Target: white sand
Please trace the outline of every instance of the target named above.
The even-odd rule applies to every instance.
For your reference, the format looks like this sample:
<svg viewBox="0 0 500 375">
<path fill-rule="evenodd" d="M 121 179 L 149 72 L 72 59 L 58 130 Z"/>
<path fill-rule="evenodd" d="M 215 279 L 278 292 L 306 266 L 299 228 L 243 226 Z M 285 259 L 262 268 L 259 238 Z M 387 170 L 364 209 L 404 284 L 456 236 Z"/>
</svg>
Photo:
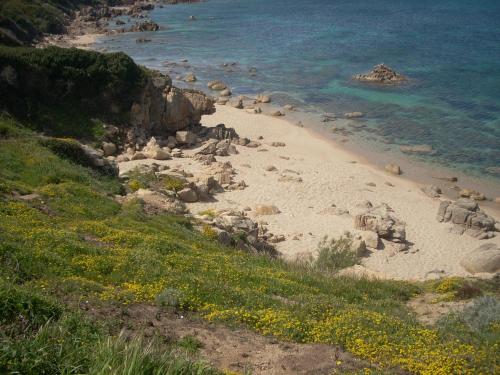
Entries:
<svg viewBox="0 0 500 375">
<path fill-rule="evenodd" d="M 237 146 L 239 154 L 226 157 L 216 157 L 220 161 L 229 160 L 237 171 L 236 181 L 244 180 L 248 186 L 245 190 L 224 192 L 216 195 L 216 202 L 195 203 L 188 205 L 192 213 L 208 209 L 234 208 L 241 210 L 247 206 L 253 208 L 259 204 L 274 204 L 281 210 L 281 214 L 256 218 L 267 222 L 272 233 L 285 235 L 287 239 L 276 246 L 286 259 L 295 259 L 314 253 L 322 236 L 339 237 L 345 230 L 354 231 L 354 216 L 360 209 L 355 206 L 367 199 L 375 205 L 384 202 L 393 208 L 396 216 L 406 222 L 407 240 L 412 244 L 409 252 L 396 252 L 389 250 L 376 250 L 362 261 L 371 274 L 399 279 L 422 279 L 453 275 L 469 275 L 458 263 L 465 254 L 486 242 L 492 242 L 500 245 L 500 235 L 488 241 L 480 241 L 469 236 L 450 233 L 451 224 L 437 223 L 436 215 L 440 200 L 427 197 L 421 192 L 419 186 L 403 177 L 391 175 L 366 164 L 352 163 L 357 157 L 337 147 L 334 143 L 318 137 L 306 129 L 294 125 L 281 118 L 252 114 L 227 106 L 217 106 L 217 113 L 203 118 L 203 126 L 213 126 L 223 123 L 236 129 L 239 135 L 255 140 L 262 135 L 262 146 L 257 149 Z M 179 166 L 196 174 L 204 167 L 189 157 L 162 162 L 171 166 Z M 333 205 L 349 211 L 349 215 L 338 216 L 330 213 L 324 214 L 319 212 Z M 282 175 L 301 177 L 303 182 L 279 182 L 278 178 Z M 266 144 L 277 141 L 286 143 L 286 147 L 271 147 Z M 278 172 L 267 172 L 264 168 L 270 165 L 277 167 Z M 375 187 L 366 185 L 366 183 L 376 183 Z M 445 273 L 431 273 L 440 269 Z M 295 170 L 299 175 L 284 170 Z M 392 183 L 394 187 L 388 186 L 386 182 Z M 262 147 L 269 151 L 261 152 Z M 255 218 L 250 211 L 249 217 Z"/>
</svg>

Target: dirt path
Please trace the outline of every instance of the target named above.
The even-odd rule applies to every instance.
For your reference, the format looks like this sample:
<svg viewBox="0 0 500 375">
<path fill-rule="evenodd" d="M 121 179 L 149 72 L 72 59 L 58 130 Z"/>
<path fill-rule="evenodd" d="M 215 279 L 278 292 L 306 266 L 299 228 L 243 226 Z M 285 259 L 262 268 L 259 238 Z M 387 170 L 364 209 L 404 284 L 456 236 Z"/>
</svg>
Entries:
<svg viewBox="0 0 500 375">
<path fill-rule="evenodd" d="M 113 321 L 118 331 L 123 331 L 127 335 L 133 335 L 142 333 L 145 337 L 159 336 L 165 338 L 167 342 L 172 342 L 188 335 L 196 337 L 202 344 L 199 355 L 218 369 L 239 373 L 264 374 L 268 375 L 289 374 L 340 374 L 373 367 L 372 366 L 337 347 L 323 344 L 300 344 L 279 341 L 275 338 L 262 336 L 245 329 L 227 327 L 220 324 L 210 323 L 194 316 L 183 316 L 175 313 L 162 311 L 154 306 L 139 304 L 127 306 L 116 306 L 112 305 L 95 307 L 89 304 L 79 306 L 93 317 L 100 320 L 104 319 Z"/>
</svg>

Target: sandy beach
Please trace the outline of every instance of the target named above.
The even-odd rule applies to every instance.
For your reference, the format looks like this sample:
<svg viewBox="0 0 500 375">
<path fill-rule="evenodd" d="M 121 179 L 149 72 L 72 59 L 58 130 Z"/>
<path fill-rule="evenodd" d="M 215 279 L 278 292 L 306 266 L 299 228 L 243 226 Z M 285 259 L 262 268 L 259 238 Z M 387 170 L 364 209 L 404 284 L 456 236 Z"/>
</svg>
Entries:
<svg viewBox="0 0 500 375">
<path fill-rule="evenodd" d="M 419 280 L 453 275 L 469 276 L 460 264 L 461 257 L 484 243 L 500 244 L 500 237 L 481 241 L 467 235 L 460 235 L 450 232 L 452 225 L 438 222 L 435 217 L 441 200 L 426 196 L 419 185 L 400 176 L 393 175 L 358 161 L 356 156 L 337 147 L 330 141 L 318 137 L 315 133 L 290 123 L 286 119 L 257 114 L 250 114 L 232 107 L 219 105 L 215 114 L 203 117 L 202 124 L 206 126 L 214 126 L 221 123 L 234 128 L 240 136 L 260 140 L 261 146 L 257 148 L 237 146 L 239 154 L 218 158 L 219 161 L 230 161 L 237 174 L 234 179 L 245 181 L 247 187 L 243 190 L 227 191 L 217 194 L 214 202 L 198 202 L 187 205 L 193 214 L 209 209 L 253 209 L 247 213 L 253 220 L 266 222 L 271 233 L 285 236 L 286 240 L 277 244 L 277 248 L 285 259 L 292 260 L 301 259 L 315 253 L 319 242 L 325 236 L 336 239 L 346 231 L 354 232 L 354 216 L 362 210 L 361 205 L 368 200 L 374 205 L 386 203 L 394 210 L 395 216 L 405 222 L 409 249 L 403 252 L 395 251 L 389 248 L 373 250 L 362 260 L 363 267 L 356 266 L 356 271 L 396 279 Z M 179 168 L 198 176 L 206 167 L 191 158 L 195 151 L 185 151 L 186 157 L 154 162 Z M 282 213 L 256 217 L 254 209 L 259 204 L 275 205 Z M 120 170 L 125 171 L 141 163 L 152 163 L 152 159 L 120 163 Z M 272 142 L 283 142 L 285 147 L 272 147 Z M 276 171 L 266 171 L 272 166 Z"/>
</svg>

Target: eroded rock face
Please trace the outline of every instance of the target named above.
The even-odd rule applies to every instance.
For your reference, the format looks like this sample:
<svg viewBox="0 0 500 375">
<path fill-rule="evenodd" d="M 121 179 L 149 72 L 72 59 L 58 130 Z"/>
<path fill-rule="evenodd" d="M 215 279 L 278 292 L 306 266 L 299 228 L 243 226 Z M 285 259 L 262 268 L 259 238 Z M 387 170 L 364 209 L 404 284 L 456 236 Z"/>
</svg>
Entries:
<svg viewBox="0 0 500 375">
<path fill-rule="evenodd" d="M 155 214 L 167 212 L 168 213 L 179 214 L 183 214 L 187 212 L 187 209 L 184 203 L 178 200 L 173 197 L 150 190 L 144 189 L 140 189 L 136 192 L 128 195 L 126 199 L 132 199 L 136 198 L 140 199 L 143 203 L 145 212 L 149 214 Z"/>
<path fill-rule="evenodd" d="M 405 223 L 394 216 L 393 211 L 387 204 L 382 204 L 368 209 L 365 212 L 355 216 L 355 222 L 354 224 L 356 229 L 375 232 L 381 238 L 395 242 L 405 242 L 406 238 Z"/>
<path fill-rule="evenodd" d="M 454 202 L 448 201 L 444 201 L 440 204 L 437 215 L 437 220 L 440 222 L 450 222 L 462 228 L 462 232 L 479 239 L 485 239 L 494 237 L 495 225 L 496 222 L 494 218 L 490 217 L 479 209 L 478 203 L 471 199 L 461 198 Z"/>
<path fill-rule="evenodd" d="M 394 84 L 401 83 L 407 80 L 407 78 L 400 74 L 394 71 L 394 70 L 383 64 L 379 64 L 374 67 L 372 71 L 366 74 L 359 74 L 354 76 L 353 79 L 360 81 L 377 83 L 388 84 Z"/>
</svg>

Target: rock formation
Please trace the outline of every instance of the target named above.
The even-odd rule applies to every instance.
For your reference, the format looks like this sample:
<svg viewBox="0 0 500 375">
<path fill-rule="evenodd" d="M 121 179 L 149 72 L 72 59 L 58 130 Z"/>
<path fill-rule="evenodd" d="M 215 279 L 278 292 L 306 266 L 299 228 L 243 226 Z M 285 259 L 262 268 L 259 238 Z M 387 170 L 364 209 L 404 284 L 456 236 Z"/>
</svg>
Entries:
<svg viewBox="0 0 500 375">
<path fill-rule="evenodd" d="M 374 67 L 372 71 L 366 74 L 359 74 L 354 76 L 353 79 L 360 81 L 387 84 L 395 84 L 403 82 L 407 80 L 407 78 L 400 74 L 394 71 L 394 70 L 383 64 L 379 64 Z"/>
<path fill-rule="evenodd" d="M 479 209 L 478 203 L 473 200 L 464 198 L 461 198 L 454 202 L 448 201 L 444 201 L 440 204 L 437 215 L 437 220 L 440 222 L 451 222 L 457 226 L 457 232 L 461 234 L 465 233 L 478 239 L 485 239 L 494 237 L 495 225 L 496 220 Z"/>
<path fill-rule="evenodd" d="M 393 215 L 393 210 L 386 204 L 382 204 L 378 206 L 368 208 L 365 212 L 355 216 L 355 228 L 362 230 L 375 232 L 381 238 L 395 242 L 406 242 L 406 236 L 405 223 L 400 220 Z"/>
</svg>

